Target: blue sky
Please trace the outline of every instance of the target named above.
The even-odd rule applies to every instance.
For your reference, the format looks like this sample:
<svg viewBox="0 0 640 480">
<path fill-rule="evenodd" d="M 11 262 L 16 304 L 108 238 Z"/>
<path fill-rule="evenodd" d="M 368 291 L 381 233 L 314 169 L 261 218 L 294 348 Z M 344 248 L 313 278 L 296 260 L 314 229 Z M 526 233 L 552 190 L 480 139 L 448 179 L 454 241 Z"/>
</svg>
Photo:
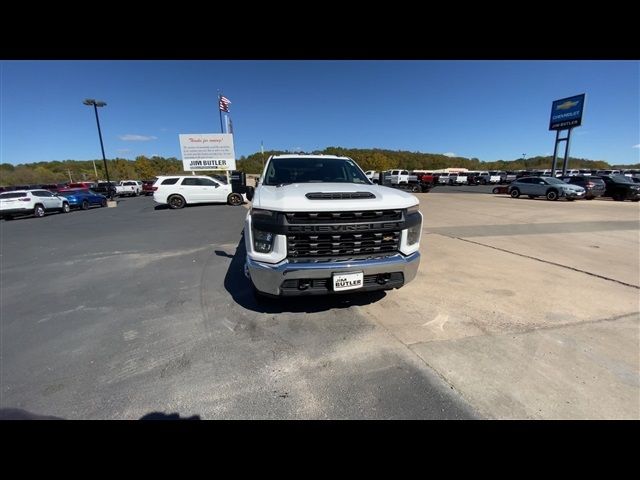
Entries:
<svg viewBox="0 0 640 480">
<path fill-rule="evenodd" d="M 452 154 L 489 161 L 552 154 L 555 133 L 547 130 L 552 100 L 583 93 L 587 94 L 583 126 L 574 130 L 570 156 L 605 160 L 611 163 L 640 163 L 640 61 L 210 61 L 0 61 L 0 162 L 17 163 L 71 159 L 81 160 L 101 157 L 93 109 L 82 104 L 84 97 L 106 101 L 108 105 L 99 111 L 107 158 L 160 155 L 180 158 L 178 133 L 220 133 L 220 125 L 217 103 L 218 88 L 230 99 L 236 157 L 259 151 L 262 140 L 266 150 L 316 150 L 331 146 L 390 149 Z"/>
</svg>

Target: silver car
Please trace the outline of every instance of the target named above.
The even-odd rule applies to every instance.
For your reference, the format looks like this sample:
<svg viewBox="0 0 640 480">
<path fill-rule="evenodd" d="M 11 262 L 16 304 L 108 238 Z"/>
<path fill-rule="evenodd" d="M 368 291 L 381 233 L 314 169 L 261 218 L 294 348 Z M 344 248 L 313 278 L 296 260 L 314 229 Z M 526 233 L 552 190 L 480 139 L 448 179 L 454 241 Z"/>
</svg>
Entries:
<svg viewBox="0 0 640 480">
<path fill-rule="evenodd" d="M 512 198 L 517 198 L 521 195 L 526 195 L 530 198 L 534 198 L 540 196 L 544 196 L 549 200 L 557 200 L 560 196 L 572 201 L 577 198 L 585 198 L 585 189 L 579 186 L 566 183 L 556 178 L 550 177 L 523 177 L 511 183 L 509 187 L 509 193 Z"/>
</svg>

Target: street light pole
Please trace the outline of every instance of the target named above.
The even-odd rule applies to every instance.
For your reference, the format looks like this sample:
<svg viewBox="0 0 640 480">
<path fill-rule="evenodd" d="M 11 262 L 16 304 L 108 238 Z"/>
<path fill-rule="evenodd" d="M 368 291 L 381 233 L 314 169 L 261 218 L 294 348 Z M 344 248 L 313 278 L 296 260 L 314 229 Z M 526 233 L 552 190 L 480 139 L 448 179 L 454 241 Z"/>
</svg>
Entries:
<svg viewBox="0 0 640 480">
<path fill-rule="evenodd" d="M 107 182 L 107 195 L 109 199 L 112 199 L 112 192 L 108 170 L 101 132 L 97 107 L 102 107 L 106 106 L 106 102 L 101 101 L 97 101 L 94 99 L 85 99 L 83 102 L 84 105 L 93 105 L 97 124 L 98 131 L 105 170 Z"/>
</svg>

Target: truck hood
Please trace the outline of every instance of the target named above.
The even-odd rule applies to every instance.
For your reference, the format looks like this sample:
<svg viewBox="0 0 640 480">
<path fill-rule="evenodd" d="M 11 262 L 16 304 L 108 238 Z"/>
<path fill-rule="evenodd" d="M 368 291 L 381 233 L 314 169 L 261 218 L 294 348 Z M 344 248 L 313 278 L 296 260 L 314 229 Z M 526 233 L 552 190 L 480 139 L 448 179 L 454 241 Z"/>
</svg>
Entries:
<svg viewBox="0 0 640 480">
<path fill-rule="evenodd" d="M 252 202 L 253 207 L 268 210 L 293 212 L 316 211 L 343 211 L 408 208 L 419 203 L 418 199 L 413 195 L 403 191 L 384 186 L 344 183 L 295 183 L 278 187 L 261 185 L 257 188 Z M 366 192 L 374 194 L 376 198 L 340 199 L 308 199 L 305 194 L 312 193 L 335 193 L 338 192 Z"/>
</svg>

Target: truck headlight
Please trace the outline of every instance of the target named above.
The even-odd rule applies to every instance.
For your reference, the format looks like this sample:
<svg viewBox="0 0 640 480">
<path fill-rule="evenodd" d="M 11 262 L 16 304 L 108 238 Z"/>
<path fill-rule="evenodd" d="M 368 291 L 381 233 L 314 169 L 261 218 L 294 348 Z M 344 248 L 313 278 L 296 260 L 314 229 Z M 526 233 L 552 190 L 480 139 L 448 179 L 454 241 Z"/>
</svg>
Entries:
<svg viewBox="0 0 640 480">
<path fill-rule="evenodd" d="M 253 245 L 256 252 L 263 253 L 270 253 L 273 247 L 273 243 L 275 236 L 273 233 L 253 229 Z"/>
<path fill-rule="evenodd" d="M 421 224 L 421 223 L 408 228 L 407 235 L 407 246 L 411 246 L 414 245 L 419 242 L 420 238 L 421 228 Z"/>
<path fill-rule="evenodd" d="M 399 251 L 405 255 L 410 255 L 419 250 L 422 228 L 422 214 L 418 212 L 415 215 L 419 216 L 419 221 L 408 227 L 402 230 Z M 413 218 L 411 223 L 416 222 Z"/>
</svg>

